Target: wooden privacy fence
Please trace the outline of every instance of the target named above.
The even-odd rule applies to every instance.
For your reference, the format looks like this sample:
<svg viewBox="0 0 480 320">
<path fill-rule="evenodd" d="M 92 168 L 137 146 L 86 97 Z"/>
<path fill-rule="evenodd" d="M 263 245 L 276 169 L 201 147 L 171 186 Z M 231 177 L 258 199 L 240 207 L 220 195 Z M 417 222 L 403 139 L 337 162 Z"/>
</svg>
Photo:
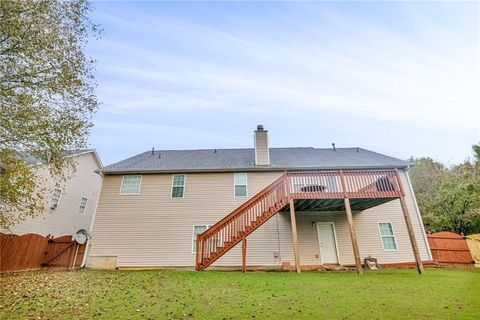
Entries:
<svg viewBox="0 0 480 320">
<path fill-rule="evenodd" d="M 449 265 L 470 265 L 474 262 L 466 240 L 464 236 L 449 232 L 436 232 L 438 233 L 428 234 L 427 236 L 433 259 L 440 264 Z"/>
<path fill-rule="evenodd" d="M 86 244 L 80 245 L 70 236 L 63 236 L 55 238 L 48 236 L 45 237 L 37 234 L 28 234 L 22 235 L 6 234 L 0 233 L 0 273 L 9 272 L 39 269 L 43 267 L 48 267 L 67 270 L 81 266 L 86 247 Z"/>
<path fill-rule="evenodd" d="M 473 258 L 476 267 L 480 267 L 480 234 L 473 234 L 475 235 L 470 235 L 466 236 L 466 240 Z"/>
</svg>

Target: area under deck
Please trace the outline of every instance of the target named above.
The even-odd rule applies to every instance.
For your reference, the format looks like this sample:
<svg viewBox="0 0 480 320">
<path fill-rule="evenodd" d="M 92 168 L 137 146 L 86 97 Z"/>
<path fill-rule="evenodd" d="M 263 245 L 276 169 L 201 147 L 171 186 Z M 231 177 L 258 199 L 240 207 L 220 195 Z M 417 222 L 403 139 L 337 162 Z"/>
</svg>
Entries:
<svg viewBox="0 0 480 320">
<path fill-rule="evenodd" d="M 345 203 L 343 197 L 338 199 L 294 199 L 294 207 L 295 211 L 346 211 Z M 356 199 L 350 199 L 350 206 L 353 211 L 361 211 L 398 199 L 396 198 L 358 198 Z M 287 206 L 280 210 L 283 212 L 287 212 L 291 209 Z"/>
</svg>

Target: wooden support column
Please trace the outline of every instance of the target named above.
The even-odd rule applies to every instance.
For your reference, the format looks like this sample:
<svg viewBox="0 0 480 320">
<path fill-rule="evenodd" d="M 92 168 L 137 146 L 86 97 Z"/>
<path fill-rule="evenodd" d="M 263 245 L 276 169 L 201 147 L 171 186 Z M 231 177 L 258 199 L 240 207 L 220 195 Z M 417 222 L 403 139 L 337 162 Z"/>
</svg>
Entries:
<svg viewBox="0 0 480 320">
<path fill-rule="evenodd" d="M 197 234 L 196 239 L 196 257 L 195 266 L 195 270 L 200 270 L 199 266 L 200 260 L 200 251 L 202 247 L 203 249 L 203 243 L 200 248 L 201 241 L 200 243 L 200 236 L 201 235 Z M 202 254 L 203 256 L 203 252 L 202 250 Z"/>
<path fill-rule="evenodd" d="M 411 244 L 416 262 L 417 272 L 421 274 L 425 273 L 419 252 L 418 245 L 416 239 L 408 210 L 405 199 L 405 194 L 400 176 L 400 171 L 397 169 L 395 169 L 395 175 L 400 191 L 401 197 L 400 195 L 400 200 L 401 206 L 408 232 Z"/>
<path fill-rule="evenodd" d="M 401 198 L 400 196 L 400 201 L 404 218 L 407 228 L 411 244 L 416 262 L 416 267 L 419 274 L 423 274 L 425 272 L 422 264 L 416 239 L 410 217 L 405 200 L 404 196 L 402 196 Z"/>
<path fill-rule="evenodd" d="M 344 175 L 343 170 L 340 170 L 340 179 L 342 188 L 342 192 L 344 197 L 344 202 L 349 228 L 354 255 L 357 273 L 359 274 L 363 274 L 363 271 L 361 263 L 359 249 L 357 240 L 356 235 L 350 203 L 348 191 Z"/>
<path fill-rule="evenodd" d="M 363 269 L 361 263 L 360 255 L 359 250 L 353 219 L 349 198 L 344 198 L 346 213 L 349 226 L 350 233 L 352 245 L 354 253 L 355 262 L 358 275 L 359 274 L 363 274 Z"/>
<path fill-rule="evenodd" d="M 298 245 L 297 232 L 296 219 L 295 214 L 294 201 L 293 199 L 289 199 L 290 211 L 291 223 L 292 231 L 292 235 L 294 254 L 295 262 L 296 272 L 299 273 L 301 272 L 300 267 L 299 246 Z"/>
<path fill-rule="evenodd" d="M 246 256 L 247 240 L 245 236 L 242 240 L 242 272 L 246 272 Z"/>
</svg>

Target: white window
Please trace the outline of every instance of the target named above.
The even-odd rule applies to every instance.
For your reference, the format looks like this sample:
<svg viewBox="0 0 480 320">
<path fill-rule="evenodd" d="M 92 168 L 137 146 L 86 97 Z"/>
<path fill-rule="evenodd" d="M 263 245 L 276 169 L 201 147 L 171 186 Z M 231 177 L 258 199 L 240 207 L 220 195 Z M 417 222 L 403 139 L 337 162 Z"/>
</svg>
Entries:
<svg viewBox="0 0 480 320">
<path fill-rule="evenodd" d="M 192 249 L 192 253 L 196 253 L 196 249 L 197 235 L 202 233 L 207 230 L 210 226 L 211 225 L 195 225 L 193 226 L 193 230 Z"/>
<path fill-rule="evenodd" d="M 247 196 L 247 173 L 234 173 L 234 189 L 235 187 L 234 193 L 236 197 Z"/>
<path fill-rule="evenodd" d="M 85 211 L 87 203 L 87 198 L 83 197 L 82 196 L 79 208 L 79 213 L 82 215 L 86 214 L 85 213 Z"/>
<path fill-rule="evenodd" d="M 141 175 L 125 175 L 127 176 L 123 176 L 122 180 L 121 191 L 120 189 L 120 194 L 139 194 L 140 192 L 140 188 L 142 177 Z"/>
<path fill-rule="evenodd" d="M 383 247 L 384 250 L 391 251 L 397 250 L 397 247 L 394 233 L 392 225 L 390 222 L 383 222 L 379 223 L 379 230 L 382 243 Z"/>
<path fill-rule="evenodd" d="M 185 174 L 175 174 L 173 175 L 172 184 L 172 191 L 171 196 L 174 197 L 182 197 L 184 196 L 185 182 Z"/>
<path fill-rule="evenodd" d="M 62 190 L 57 188 L 55 188 L 53 193 L 52 196 L 50 205 L 52 209 L 54 209 L 58 206 L 59 202 L 62 192 Z"/>
</svg>

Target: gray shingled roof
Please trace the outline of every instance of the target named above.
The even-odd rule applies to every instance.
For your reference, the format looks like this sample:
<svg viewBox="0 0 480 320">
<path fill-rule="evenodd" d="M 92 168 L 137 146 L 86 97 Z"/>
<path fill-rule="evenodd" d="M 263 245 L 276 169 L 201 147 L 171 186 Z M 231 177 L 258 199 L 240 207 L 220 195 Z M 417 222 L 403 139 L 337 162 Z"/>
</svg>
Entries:
<svg viewBox="0 0 480 320">
<path fill-rule="evenodd" d="M 72 156 L 89 152 L 94 151 L 94 149 L 79 149 L 77 150 L 71 150 L 65 151 L 65 155 L 68 156 Z M 41 163 L 41 161 L 37 158 L 32 155 L 24 155 L 24 159 L 27 164 L 31 165 Z"/>
<path fill-rule="evenodd" d="M 405 161 L 360 148 L 337 148 L 335 152 L 331 149 L 322 149 L 306 147 L 294 147 L 290 148 L 270 148 L 270 166 L 254 166 L 254 148 L 240 149 L 211 149 L 189 150 L 162 150 L 153 152 L 148 151 L 102 168 L 101 172 L 110 174 L 121 173 L 162 172 L 226 171 L 283 170 L 334 169 L 391 168 L 404 168 L 409 164 Z"/>
</svg>

